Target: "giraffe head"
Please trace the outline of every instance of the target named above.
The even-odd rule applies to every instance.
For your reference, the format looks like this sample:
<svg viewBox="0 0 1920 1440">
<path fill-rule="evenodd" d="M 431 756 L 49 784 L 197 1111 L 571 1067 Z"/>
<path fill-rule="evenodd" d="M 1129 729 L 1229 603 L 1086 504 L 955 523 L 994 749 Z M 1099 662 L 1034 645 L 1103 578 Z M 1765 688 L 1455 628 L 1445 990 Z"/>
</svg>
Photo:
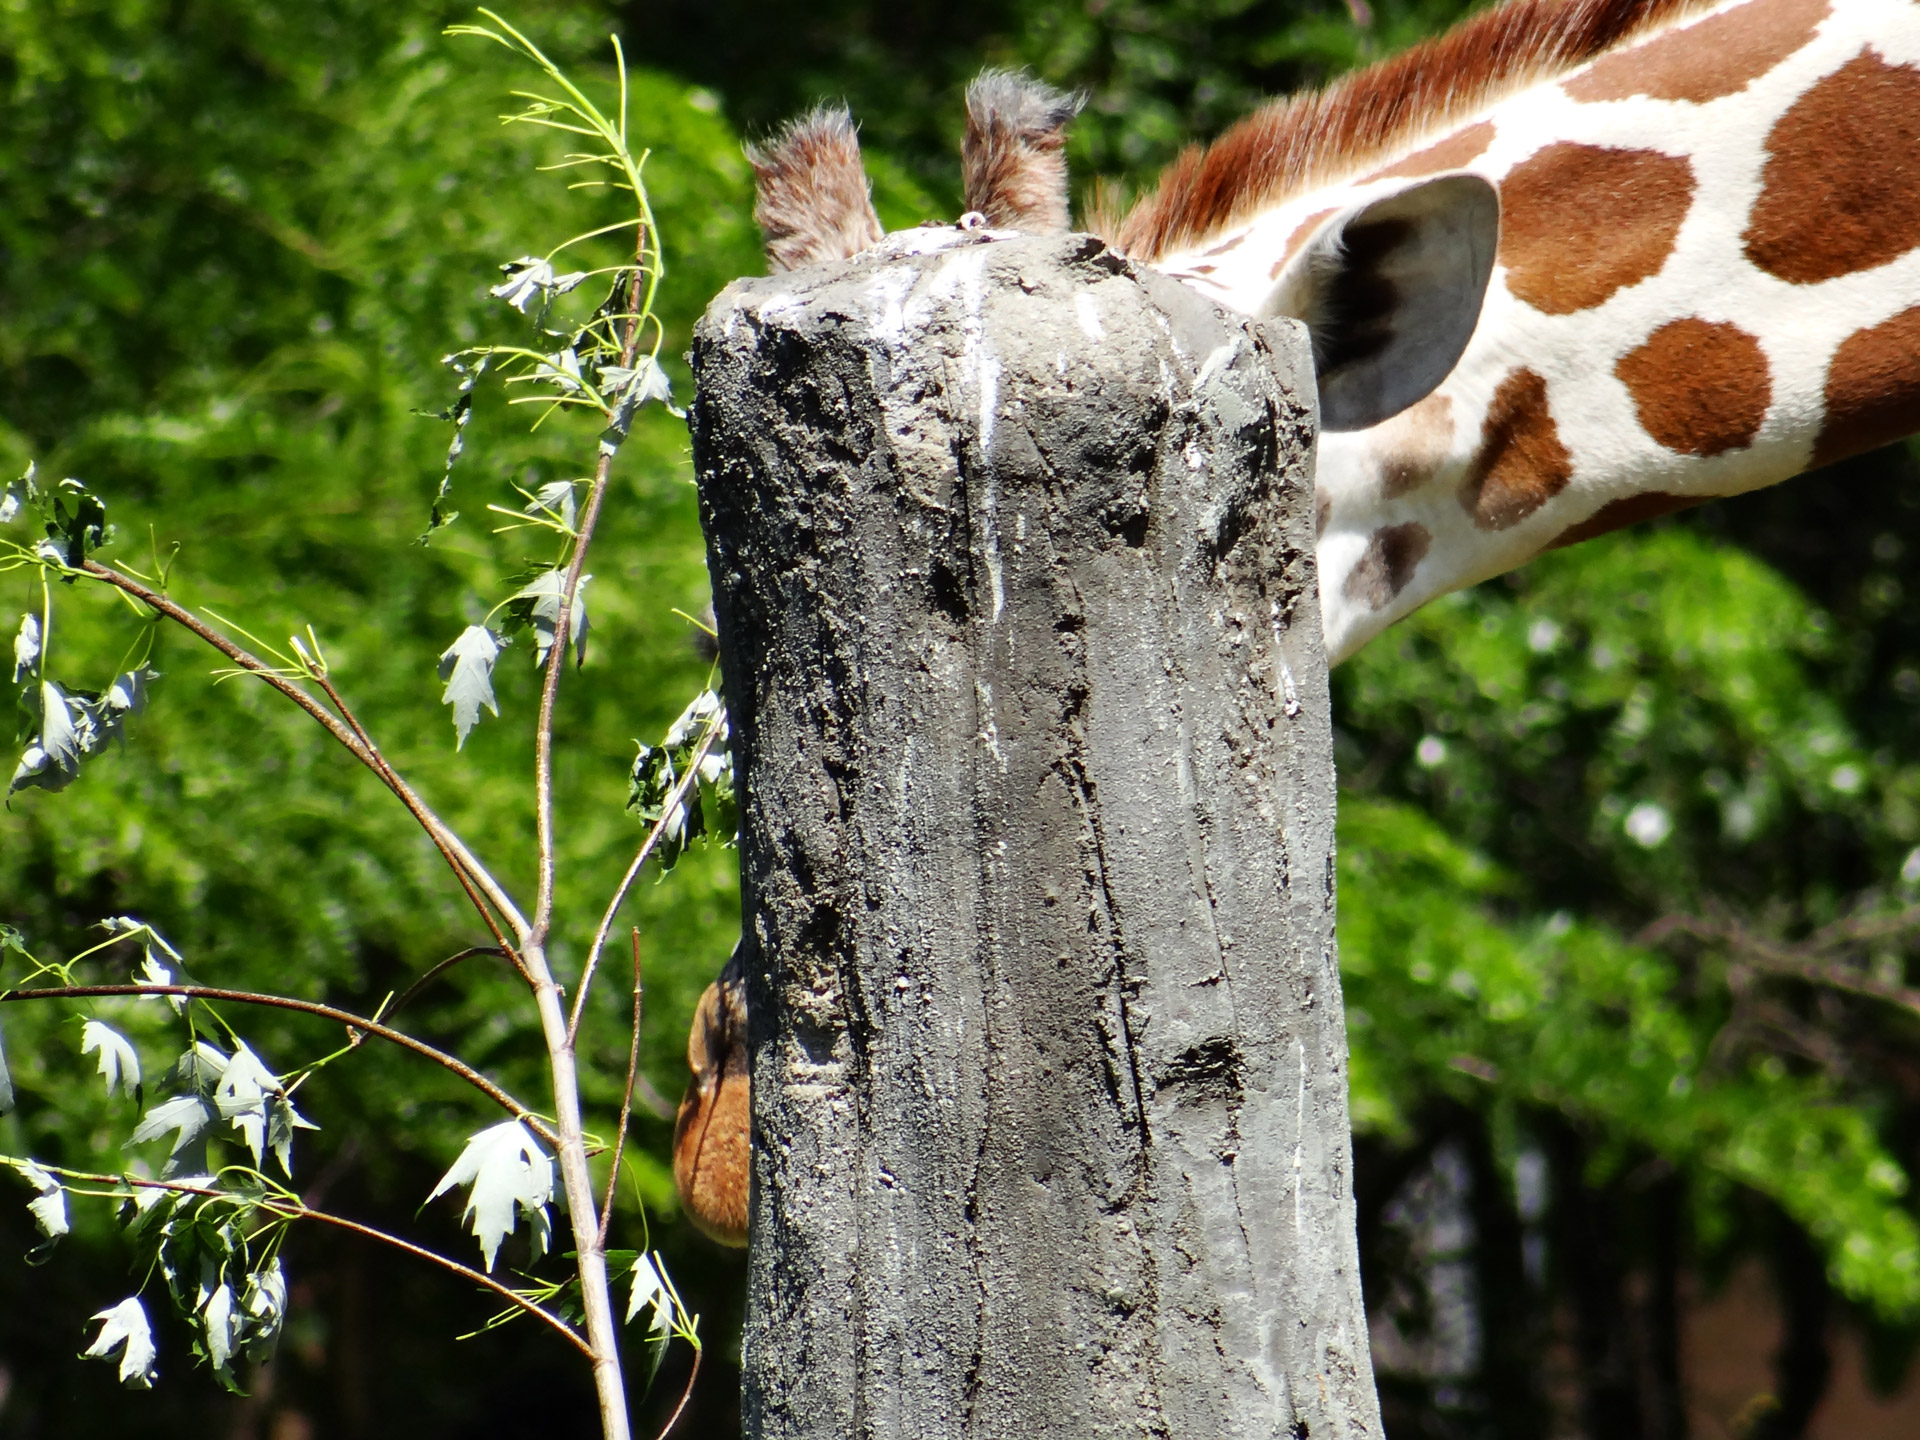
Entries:
<svg viewBox="0 0 1920 1440">
<path fill-rule="evenodd" d="M 1309 216 L 1289 239 L 1255 314 L 1302 320 L 1312 336 L 1323 431 L 1360 431 L 1380 425 L 1427 396 L 1451 371 L 1473 333 L 1497 247 L 1500 205 L 1494 187 L 1471 173 L 1438 174 L 1389 170 L 1369 190 Z M 969 86 L 963 164 L 966 223 L 1032 233 L 1063 232 L 1070 224 L 1064 148 L 1066 127 L 1082 102 L 1023 75 L 988 69 Z M 882 239 L 848 111 L 821 107 L 749 152 L 758 182 L 757 216 L 766 235 L 769 267 L 778 271 L 851 258 Z M 1159 239 L 1132 221 L 1115 240 L 1150 251 Z M 1201 260 L 1183 278 L 1205 277 L 1214 267 Z"/>
</svg>

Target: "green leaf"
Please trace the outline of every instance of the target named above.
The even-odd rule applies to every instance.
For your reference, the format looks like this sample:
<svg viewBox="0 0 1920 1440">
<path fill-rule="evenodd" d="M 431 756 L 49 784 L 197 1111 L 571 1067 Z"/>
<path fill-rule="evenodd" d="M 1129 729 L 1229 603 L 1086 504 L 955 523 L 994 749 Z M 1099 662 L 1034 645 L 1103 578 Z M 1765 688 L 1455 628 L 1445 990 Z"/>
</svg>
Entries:
<svg viewBox="0 0 1920 1440">
<path fill-rule="evenodd" d="M 441 703 L 452 706 L 458 749 L 477 723 L 482 706 L 497 716 L 499 712 L 491 681 L 492 671 L 501 650 L 507 642 L 483 625 L 473 625 L 464 630 L 439 658 L 439 677 L 446 682 Z"/>
<path fill-rule="evenodd" d="M 83 751 L 82 732 L 77 724 L 72 703 L 60 684 L 44 680 L 38 688 L 38 735 L 25 749 L 9 785 L 9 796 L 23 789 L 35 787 L 56 791 L 63 789 L 77 776 Z"/>
<path fill-rule="evenodd" d="M 46 1256 L 58 1240 L 68 1234 L 70 1229 L 65 1189 L 55 1177 L 30 1159 L 16 1159 L 8 1162 L 36 1191 L 36 1198 L 28 1202 L 28 1209 L 45 1241 L 29 1252 L 28 1260 L 34 1264 Z"/>
<path fill-rule="evenodd" d="M 630 1325 L 643 1308 L 651 1307 L 641 1358 L 641 1385 L 643 1390 L 652 1384 L 672 1338 L 673 1302 L 655 1258 L 642 1255 L 635 1257 L 630 1273 L 631 1287 L 624 1321 Z"/>
<path fill-rule="evenodd" d="M 50 513 L 46 525 L 47 537 L 61 547 L 65 564 L 76 569 L 91 552 L 111 543 L 113 532 L 107 521 L 105 504 L 78 480 L 68 478 L 62 480 L 51 496 L 48 505 Z"/>
<path fill-rule="evenodd" d="M 490 363 L 490 356 L 480 355 L 470 367 L 466 362 L 467 352 L 445 355 L 441 361 L 460 377 L 454 404 L 434 417 L 454 424 L 454 434 L 448 445 L 442 477 L 432 504 L 427 530 L 417 537 L 417 542 L 424 546 L 437 530 L 451 524 L 458 516 L 458 511 L 450 508 L 452 468 L 464 452 L 466 427 L 471 417 L 474 389 Z"/>
<path fill-rule="evenodd" d="M 574 530 L 577 512 L 575 493 L 576 482 L 563 480 L 550 482 L 541 486 L 532 499 L 523 509 L 523 513 L 530 515 L 543 515 L 555 520 L 570 533 Z"/>
<path fill-rule="evenodd" d="M 554 642 L 554 634 L 565 589 L 566 571 L 553 568 L 538 574 L 509 600 L 506 607 L 509 619 L 502 629 L 509 634 L 528 627 L 535 633 L 535 667 L 543 666 Z M 569 640 L 576 652 L 576 664 L 583 664 L 589 625 L 585 595 L 591 574 L 581 574 L 569 614 Z"/>
<path fill-rule="evenodd" d="M 240 1388 L 232 1371 L 231 1360 L 241 1340 L 241 1317 L 236 1308 L 234 1295 L 230 1286 L 223 1282 L 213 1289 L 196 1316 L 200 1326 L 205 1355 L 216 1376 L 229 1391 L 238 1393 Z"/>
<path fill-rule="evenodd" d="M 175 1135 L 163 1176 L 172 1176 L 200 1157 L 208 1129 L 220 1116 L 205 1095 L 189 1094 L 174 1097 L 149 1110 L 126 1143 L 141 1144 L 171 1132 Z M 197 1163 L 193 1168 L 202 1169 Z"/>
<path fill-rule="evenodd" d="M 490 289 L 489 294 L 504 301 L 523 315 L 538 301 L 536 323 L 542 322 L 556 297 L 571 291 L 588 278 L 587 272 L 574 272 L 564 275 L 556 275 L 550 261 L 537 257 L 523 257 L 499 266 L 506 278 L 503 283 Z"/>
</svg>

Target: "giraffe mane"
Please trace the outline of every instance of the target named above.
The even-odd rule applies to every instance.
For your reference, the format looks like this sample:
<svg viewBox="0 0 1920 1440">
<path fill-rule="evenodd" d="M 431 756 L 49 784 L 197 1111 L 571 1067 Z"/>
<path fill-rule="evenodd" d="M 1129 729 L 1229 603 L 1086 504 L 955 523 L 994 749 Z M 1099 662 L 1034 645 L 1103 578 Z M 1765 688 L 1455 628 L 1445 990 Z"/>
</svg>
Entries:
<svg viewBox="0 0 1920 1440">
<path fill-rule="evenodd" d="M 1155 189 L 1116 225 L 1095 218 L 1095 227 L 1136 257 L 1151 261 L 1207 240 L 1252 214 L 1397 155 L 1423 136 L 1444 133 L 1501 98 L 1596 58 L 1611 49 L 1711 7 L 1719 0 L 1508 0 L 1436 37 L 1322 88 L 1275 100 L 1228 129 L 1210 147 L 1190 146 L 1164 171 Z"/>
</svg>

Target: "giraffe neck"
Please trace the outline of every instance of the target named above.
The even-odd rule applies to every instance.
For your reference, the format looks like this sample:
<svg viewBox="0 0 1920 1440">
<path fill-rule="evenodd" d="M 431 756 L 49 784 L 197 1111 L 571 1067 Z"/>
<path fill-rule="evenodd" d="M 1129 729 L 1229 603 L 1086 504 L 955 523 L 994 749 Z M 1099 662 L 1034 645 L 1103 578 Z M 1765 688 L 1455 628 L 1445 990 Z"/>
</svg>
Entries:
<svg viewBox="0 0 1920 1440">
<path fill-rule="evenodd" d="M 1275 284 L 1331 220 L 1424 174 L 1476 174 L 1499 192 L 1498 252 L 1472 337 L 1444 380 L 1417 404 L 1369 427 L 1322 434 L 1317 473 L 1320 580 L 1329 656 L 1337 663 L 1390 623 L 1438 596 L 1521 565 L 1539 553 L 1668 510 L 1766 485 L 1920 430 L 1920 0 L 1737 0 L 1689 11 L 1576 67 L 1544 76 L 1367 160 L 1364 171 L 1278 200 L 1153 262 L 1221 303 L 1256 314 L 1283 309 Z"/>
</svg>

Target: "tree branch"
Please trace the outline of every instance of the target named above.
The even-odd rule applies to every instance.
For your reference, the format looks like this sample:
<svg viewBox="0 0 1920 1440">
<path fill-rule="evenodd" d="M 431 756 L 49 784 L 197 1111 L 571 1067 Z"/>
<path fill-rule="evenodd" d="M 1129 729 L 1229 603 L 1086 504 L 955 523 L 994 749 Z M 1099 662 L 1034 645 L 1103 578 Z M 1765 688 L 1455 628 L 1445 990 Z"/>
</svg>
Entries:
<svg viewBox="0 0 1920 1440">
<path fill-rule="evenodd" d="M 291 1213 L 293 1218 L 311 1219 L 380 1241 L 437 1265 L 499 1295 L 547 1324 L 590 1360 L 595 1359 L 593 1349 L 577 1332 L 556 1316 L 484 1273 L 401 1238 L 351 1220 L 302 1205 Z"/>
<path fill-rule="evenodd" d="M 658 1435 L 657 1440 L 664 1440 L 674 1428 L 689 1403 L 699 1371 L 703 1351 L 701 1347 L 696 1346 L 693 1351 L 693 1358 L 689 1376 L 678 1405 Z"/>
<path fill-rule="evenodd" d="M 0 1004 L 34 1000 L 71 999 L 117 996 L 174 996 L 248 1004 L 314 1015 L 378 1037 L 428 1058 L 475 1087 L 525 1124 L 549 1146 L 557 1146 L 557 1137 L 544 1122 L 493 1082 L 450 1054 L 375 1021 L 331 1006 L 269 994 L 202 986 L 156 985 L 95 985 L 0 991 Z"/>
<path fill-rule="evenodd" d="M 189 610 L 123 572 L 88 558 L 79 567 L 83 572 L 126 593 L 185 628 L 248 673 L 264 681 L 302 709 L 384 783 L 406 807 L 461 878 L 480 890 L 518 936 L 524 936 L 528 925 L 511 898 L 457 836 L 371 746 L 303 689 L 201 620 Z M 480 914 L 505 949 L 510 948 L 484 905 Z"/>
<path fill-rule="evenodd" d="M 474 946 L 462 950 L 436 964 L 418 978 L 390 1005 L 377 1012 L 386 1019 L 395 1015 L 442 974 L 469 958 L 479 955 L 490 955 L 512 959 L 505 950 L 495 946 Z"/>
</svg>

